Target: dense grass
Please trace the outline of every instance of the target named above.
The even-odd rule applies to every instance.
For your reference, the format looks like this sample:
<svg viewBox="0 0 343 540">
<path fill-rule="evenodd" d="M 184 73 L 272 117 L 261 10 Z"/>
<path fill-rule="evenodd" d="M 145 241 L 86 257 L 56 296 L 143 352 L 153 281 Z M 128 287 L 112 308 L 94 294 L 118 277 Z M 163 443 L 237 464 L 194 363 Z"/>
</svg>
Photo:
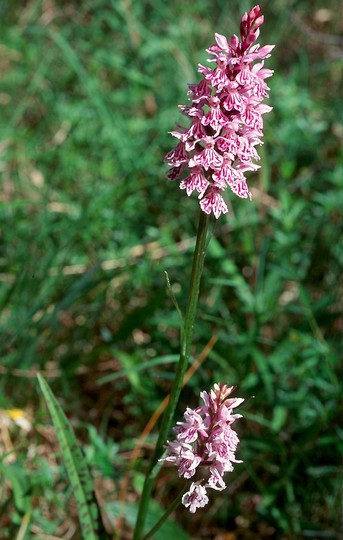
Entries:
<svg viewBox="0 0 343 540">
<path fill-rule="evenodd" d="M 63 467 L 56 458 L 57 447 L 34 375 L 42 369 L 75 426 L 91 466 L 109 531 L 113 531 L 122 501 L 128 524 L 121 537 L 130 538 L 129 529 L 156 431 L 150 434 L 134 463 L 129 453 L 151 415 L 169 390 L 178 350 L 178 316 L 166 291 L 164 269 L 168 271 L 178 301 L 184 307 L 198 211 L 197 204 L 165 179 L 164 155 L 174 144 L 168 133 L 181 118 L 175 105 L 186 102 L 187 82 L 197 81 L 196 64 L 204 61 L 215 32 L 229 34 L 237 31 L 241 13 L 253 5 L 248 2 L 196 0 L 192 3 L 120 0 L 2 2 L 0 6 L 1 127 L 0 136 L 2 187 L 0 195 L 0 326 L 1 338 L 0 425 L 0 526 L 2 538 L 79 538 L 74 505 Z M 232 473 L 230 490 L 216 494 L 209 508 L 191 517 L 181 510 L 175 519 L 190 538 L 223 538 L 232 531 L 232 538 L 342 538 L 343 432 L 342 428 L 343 264 L 343 178 L 342 49 L 343 14 L 333 0 L 326 3 L 326 12 L 320 2 L 278 0 L 260 3 L 266 19 L 260 42 L 277 44 L 268 66 L 276 71 L 270 82 L 273 111 L 267 118 L 261 171 L 250 180 L 254 201 L 230 200 L 230 213 L 212 226 L 195 335 L 194 356 L 198 356 L 213 335 L 218 340 L 191 379 L 180 405 L 196 406 L 199 392 L 217 381 L 238 385 L 237 395 L 246 397 L 239 429 L 242 442 L 238 456 L 245 461 Z M 173 470 L 162 471 L 155 500 L 164 507 L 181 486 Z M 32 425 L 28 434 L 12 421 L 24 413 Z M 172 527 L 162 538 L 176 535 Z"/>
</svg>

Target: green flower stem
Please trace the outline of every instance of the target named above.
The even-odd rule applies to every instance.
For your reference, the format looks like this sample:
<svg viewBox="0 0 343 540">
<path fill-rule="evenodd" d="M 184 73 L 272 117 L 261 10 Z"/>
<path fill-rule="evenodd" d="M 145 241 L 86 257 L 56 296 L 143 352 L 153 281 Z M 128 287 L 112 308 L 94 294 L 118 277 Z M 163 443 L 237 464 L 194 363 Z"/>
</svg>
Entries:
<svg viewBox="0 0 343 540">
<path fill-rule="evenodd" d="M 162 516 L 159 520 L 149 532 L 144 536 L 142 540 L 149 540 L 156 531 L 162 526 L 165 521 L 174 510 L 179 506 L 181 502 L 182 496 L 186 490 L 185 486 L 170 505 Z"/>
<path fill-rule="evenodd" d="M 160 467 L 158 461 L 162 455 L 167 438 L 172 424 L 175 411 L 179 398 L 181 392 L 183 379 L 187 368 L 190 355 L 194 323 L 199 294 L 200 282 L 205 257 L 207 236 L 209 220 L 209 216 L 200 210 L 200 215 L 196 243 L 193 260 L 189 294 L 185 317 L 181 331 L 181 337 L 180 356 L 169 400 L 161 425 L 158 438 L 153 456 L 148 470 L 146 475 L 140 502 L 133 540 L 141 540 L 149 502 L 155 479 Z"/>
</svg>

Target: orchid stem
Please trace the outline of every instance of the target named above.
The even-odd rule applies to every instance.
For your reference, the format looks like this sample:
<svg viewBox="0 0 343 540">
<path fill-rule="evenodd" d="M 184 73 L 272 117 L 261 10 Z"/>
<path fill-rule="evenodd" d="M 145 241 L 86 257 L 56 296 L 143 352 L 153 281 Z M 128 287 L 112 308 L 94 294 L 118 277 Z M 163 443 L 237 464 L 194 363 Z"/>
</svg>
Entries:
<svg viewBox="0 0 343 540">
<path fill-rule="evenodd" d="M 185 316 L 181 332 L 180 355 L 169 401 L 163 417 L 156 446 L 146 475 L 140 502 L 133 540 L 141 540 L 143 532 L 150 499 L 155 479 L 160 467 L 158 460 L 162 455 L 165 444 L 172 424 L 175 411 L 180 395 L 184 376 L 186 372 L 190 355 L 194 324 L 199 294 L 200 283 L 205 257 L 209 219 L 209 215 L 200 210 L 200 215 L 195 249 L 193 259 L 189 293 Z"/>
</svg>

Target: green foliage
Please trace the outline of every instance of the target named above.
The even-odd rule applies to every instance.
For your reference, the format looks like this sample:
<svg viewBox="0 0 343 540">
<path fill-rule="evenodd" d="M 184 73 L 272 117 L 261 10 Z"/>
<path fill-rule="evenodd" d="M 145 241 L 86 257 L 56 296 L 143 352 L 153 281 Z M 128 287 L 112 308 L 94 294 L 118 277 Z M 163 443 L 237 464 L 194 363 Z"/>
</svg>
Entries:
<svg viewBox="0 0 343 540">
<path fill-rule="evenodd" d="M 129 526 L 134 527 L 136 520 L 138 509 L 138 505 L 134 504 L 122 504 L 114 502 L 109 504 L 106 508 L 107 512 L 113 521 L 121 516 L 126 515 Z M 170 520 L 166 520 L 162 527 L 154 534 L 153 538 L 157 540 L 172 539 L 176 537 L 182 540 L 188 540 L 189 536 L 174 522 Z M 146 524 L 146 529 L 150 530 L 163 515 L 163 509 L 153 500 L 150 509 Z"/>
<path fill-rule="evenodd" d="M 0 469 L 1 477 L 6 481 L 7 481 L 11 484 L 13 491 L 14 504 L 16 508 L 20 513 L 24 513 L 29 511 L 30 507 L 30 482 L 28 473 L 25 470 L 19 463 L 14 463 L 10 464 L 0 463 Z"/>
<path fill-rule="evenodd" d="M 35 418 L 28 434 L 18 424 L 0 428 L 0 529 L 4 538 L 17 538 L 19 529 L 29 539 L 44 534 L 79 539 L 78 522 L 65 469 L 53 459 L 57 451 L 38 397 L 34 374 L 41 369 L 71 419 L 100 494 L 108 531 L 114 534 L 117 517 L 110 505 L 124 504 L 128 523 L 124 533 L 130 538 L 135 503 L 156 433 L 156 426 L 140 450 L 139 459 L 130 460 L 138 436 L 169 390 L 177 359 L 180 321 L 175 302 L 184 312 L 198 204 L 166 180 L 163 158 L 174 142 L 168 133 L 182 118 L 175 105 L 186 102 L 187 83 L 197 81 L 196 64 L 206 60 L 205 48 L 212 42 L 214 33 L 236 33 L 241 12 L 251 6 L 250 2 L 197 0 L 193 2 L 124 1 L 120 0 L 26 2 L 4 1 L 0 3 L 1 46 L 0 201 L 0 408 L 22 408 Z M 342 505 L 342 333 L 343 199 L 341 19 L 337 16 L 337 1 L 319 2 L 281 0 L 260 3 L 266 20 L 260 42 L 277 44 L 268 65 L 276 71 L 270 80 L 272 113 L 265 119 L 266 134 L 259 174 L 250 176 L 254 202 L 230 198 L 230 213 L 213 225 L 205 266 L 193 348 L 195 358 L 215 334 L 218 342 L 185 388 L 179 408 L 179 420 L 185 405 L 195 406 L 196 395 L 217 380 L 240 386 L 237 394 L 246 397 L 240 428 L 242 464 L 228 477 L 229 491 L 216 494 L 208 511 L 191 516 L 180 508 L 175 519 L 190 538 L 209 538 L 234 532 L 238 538 L 338 538 Z M 176 474 L 165 467 L 158 478 L 156 499 L 166 507 L 180 488 Z M 123 502 L 120 485 L 126 477 L 128 481 Z M 166 287 L 165 270 L 172 286 Z"/>
<path fill-rule="evenodd" d="M 56 399 L 44 378 L 38 373 L 38 380 L 49 410 L 60 446 L 63 460 L 66 467 L 76 501 L 81 528 L 83 538 L 89 540 L 99 540 L 100 537 L 97 531 L 99 519 L 99 515 L 91 478 L 81 450 L 79 447 L 72 428 Z"/>
</svg>

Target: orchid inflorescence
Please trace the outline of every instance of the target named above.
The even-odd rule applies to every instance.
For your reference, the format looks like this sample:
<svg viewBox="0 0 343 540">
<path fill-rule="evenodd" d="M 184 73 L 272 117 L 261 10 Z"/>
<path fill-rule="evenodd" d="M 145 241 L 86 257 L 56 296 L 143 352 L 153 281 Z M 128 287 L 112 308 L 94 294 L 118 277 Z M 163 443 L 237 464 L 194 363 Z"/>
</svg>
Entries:
<svg viewBox="0 0 343 540">
<path fill-rule="evenodd" d="M 177 126 L 177 130 L 170 133 L 179 140 L 174 150 L 166 155 L 165 160 L 171 167 L 167 175 L 170 180 L 180 179 L 180 188 L 185 190 L 189 197 L 195 189 L 199 194 L 201 209 L 209 215 L 212 211 L 216 218 L 229 210 L 221 194 L 228 186 L 237 197 L 252 198 L 246 182 L 245 173 L 260 168 L 255 162 L 259 157 L 255 147 L 262 144 L 263 128 L 262 114 L 269 112 L 273 108 L 261 103 L 268 95 L 269 88 L 264 80 L 272 75 L 273 71 L 265 68 L 263 60 L 269 57 L 274 46 L 268 45 L 261 48 L 259 44 L 254 43 L 259 35 L 259 27 L 265 22 L 258 4 L 242 17 L 240 28 L 241 40 L 234 34 L 229 41 L 223 35 L 215 34 L 216 43 L 206 50 L 212 57 L 207 61 L 217 63 L 213 69 L 199 64 L 198 70 L 204 77 L 198 84 L 189 84 L 188 95 L 192 105 L 180 106 L 181 112 L 191 120 L 191 127 Z"/>
<path fill-rule="evenodd" d="M 226 385 L 215 384 L 213 389 L 208 393 L 204 390 L 200 395 L 204 404 L 194 409 L 187 407 L 184 417 L 185 422 L 178 422 L 174 430 L 177 434 L 175 441 L 167 441 L 167 455 L 162 459 L 177 466 L 179 476 L 187 479 L 191 478 L 197 473 L 199 478 L 196 482 L 192 482 L 189 491 L 182 496 L 182 503 L 193 513 L 200 507 L 205 506 L 208 502 L 207 489 L 223 490 L 226 486 L 223 477 L 225 473 L 233 470 L 233 463 L 241 463 L 234 457 L 239 440 L 237 434 L 232 428 L 234 421 L 243 415 L 233 414 L 233 410 L 245 400 L 241 398 L 228 398 L 234 388 Z"/>
</svg>

